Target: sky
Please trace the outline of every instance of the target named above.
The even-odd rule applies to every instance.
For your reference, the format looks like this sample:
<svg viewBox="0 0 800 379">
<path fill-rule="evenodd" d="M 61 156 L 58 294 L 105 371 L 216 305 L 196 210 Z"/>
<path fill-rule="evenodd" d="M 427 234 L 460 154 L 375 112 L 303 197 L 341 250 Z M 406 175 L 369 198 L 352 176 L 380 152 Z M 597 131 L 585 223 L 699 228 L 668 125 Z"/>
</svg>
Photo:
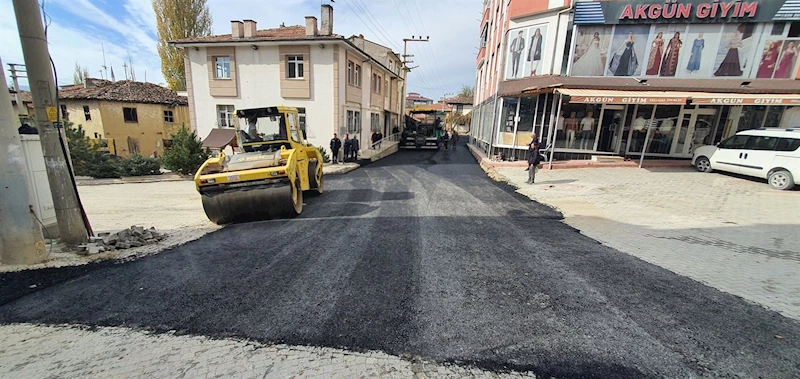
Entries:
<svg viewBox="0 0 800 379">
<path fill-rule="evenodd" d="M 372 41 L 391 48 L 402 55 L 404 38 L 430 36 L 429 42 L 408 42 L 408 54 L 414 54 L 412 67 L 419 65 L 408 76 L 408 90 L 436 100 L 457 93 L 463 85 L 475 85 L 475 60 L 478 50 L 479 28 L 482 6 L 481 0 L 339 0 L 334 2 L 334 32 L 347 37 L 359 34 Z M 47 31 L 50 53 L 56 65 L 59 86 L 71 84 L 76 63 L 88 69 L 90 77 L 109 79 L 112 67 L 117 80 L 126 79 L 126 70 L 123 64 L 133 68 L 136 80 L 164 85 L 157 49 L 157 34 L 151 0 L 38 0 L 44 6 L 49 24 Z M 215 34 L 230 34 L 230 20 L 254 19 L 258 24 L 258 29 L 274 28 L 280 25 L 304 25 L 304 16 L 320 16 L 320 5 L 328 0 L 208 0 Z M 12 2 L 8 0 L 1 0 L 0 8 L 0 56 L 8 79 L 8 63 L 24 63 Z M 107 71 L 103 71 L 104 51 Z M 28 83 L 23 79 L 20 84 L 25 88 Z"/>
</svg>

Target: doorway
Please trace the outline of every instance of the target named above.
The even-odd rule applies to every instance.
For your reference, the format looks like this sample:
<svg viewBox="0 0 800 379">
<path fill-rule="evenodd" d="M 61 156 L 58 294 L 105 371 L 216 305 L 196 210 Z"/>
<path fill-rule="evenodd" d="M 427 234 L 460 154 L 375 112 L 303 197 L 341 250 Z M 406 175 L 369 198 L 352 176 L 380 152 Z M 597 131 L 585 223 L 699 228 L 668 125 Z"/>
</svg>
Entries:
<svg viewBox="0 0 800 379">
<path fill-rule="evenodd" d="M 697 109 L 684 109 L 679 118 L 680 122 L 677 124 L 676 137 L 673 143 L 671 155 L 682 157 L 691 157 L 696 148 L 705 144 L 706 137 L 712 132 L 716 117 L 716 109 L 699 108 Z"/>
<path fill-rule="evenodd" d="M 621 132 L 621 126 L 624 125 L 625 109 L 625 105 L 606 105 L 603 110 L 600 121 L 599 130 L 596 143 L 596 151 L 601 152 L 616 152 L 617 150 Z"/>
</svg>

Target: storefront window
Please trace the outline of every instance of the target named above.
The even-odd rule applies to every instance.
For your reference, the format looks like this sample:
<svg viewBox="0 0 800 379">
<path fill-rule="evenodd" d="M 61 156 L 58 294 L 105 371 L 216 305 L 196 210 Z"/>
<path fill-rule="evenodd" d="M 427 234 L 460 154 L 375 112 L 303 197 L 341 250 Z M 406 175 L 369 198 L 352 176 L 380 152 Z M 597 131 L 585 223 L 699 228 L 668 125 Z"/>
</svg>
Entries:
<svg viewBox="0 0 800 379">
<path fill-rule="evenodd" d="M 525 147 L 531 142 L 530 134 L 533 128 L 534 119 L 534 115 L 536 111 L 536 102 L 538 95 L 536 96 L 532 96 L 522 97 L 521 100 L 519 114 L 520 119 L 517 126 L 517 132 L 516 147 Z"/>
<path fill-rule="evenodd" d="M 656 107 L 655 118 L 653 122 L 650 140 L 648 143 L 647 153 L 662 154 L 669 154 L 677 131 L 678 135 L 679 144 L 686 144 L 689 131 L 689 127 L 680 127 L 683 125 L 678 125 L 678 117 L 681 111 L 681 106 L 668 106 L 662 105 Z"/>
<path fill-rule="evenodd" d="M 781 118 L 784 113 L 785 107 L 783 106 L 769 106 L 767 110 L 765 119 L 763 127 L 779 127 L 781 123 Z"/>
<path fill-rule="evenodd" d="M 550 118 L 552 111 L 552 107 L 554 95 L 552 94 L 544 94 L 539 96 L 539 110 L 535 125 L 536 125 L 535 130 L 537 132 L 539 140 L 543 143 L 547 143 L 549 128 Z"/>
<path fill-rule="evenodd" d="M 639 105 L 631 122 L 631 131 L 629 139 L 629 146 L 630 144 L 629 152 L 638 153 L 642 152 L 647 131 L 647 126 L 649 125 L 654 105 Z"/>
<path fill-rule="evenodd" d="M 517 106 L 519 102 L 519 98 L 503 98 L 500 125 L 497 136 L 497 145 L 512 145 L 514 141 L 514 137 L 515 119 L 517 110 Z"/>
<path fill-rule="evenodd" d="M 763 123 L 766 111 L 766 106 L 743 106 L 743 107 L 739 121 L 737 131 L 749 130 L 750 129 L 760 128 Z"/>
<path fill-rule="evenodd" d="M 569 149 L 594 150 L 595 135 L 597 131 L 597 119 L 600 113 L 601 105 L 591 104 L 562 104 L 562 111 L 565 116 L 564 123 L 564 136 L 563 147 Z"/>
</svg>

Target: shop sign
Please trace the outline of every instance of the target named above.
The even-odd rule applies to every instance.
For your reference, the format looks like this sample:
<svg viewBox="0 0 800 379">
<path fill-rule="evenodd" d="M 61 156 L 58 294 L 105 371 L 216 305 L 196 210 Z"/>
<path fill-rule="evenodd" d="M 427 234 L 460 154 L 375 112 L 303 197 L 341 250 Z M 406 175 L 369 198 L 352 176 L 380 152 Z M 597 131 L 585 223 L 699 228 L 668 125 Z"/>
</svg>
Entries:
<svg viewBox="0 0 800 379">
<path fill-rule="evenodd" d="M 726 97 L 716 97 L 712 98 L 706 98 L 692 99 L 692 104 L 730 105 L 800 105 L 800 99 L 770 98 L 748 98 Z"/>
<path fill-rule="evenodd" d="M 639 24 L 643 22 L 660 23 L 730 23 L 753 22 L 771 22 L 777 20 L 786 20 L 796 16 L 795 11 L 798 7 L 784 6 L 784 0 L 632 0 L 610 0 L 596 1 L 578 1 L 575 6 L 575 24 Z M 788 0 L 790 4 L 795 0 Z"/>
<path fill-rule="evenodd" d="M 571 103 L 596 104 L 652 104 L 675 105 L 680 105 L 685 104 L 687 99 L 684 97 L 657 97 L 635 96 L 622 97 L 620 96 L 572 96 L 569 101 Z"/>
</svg>

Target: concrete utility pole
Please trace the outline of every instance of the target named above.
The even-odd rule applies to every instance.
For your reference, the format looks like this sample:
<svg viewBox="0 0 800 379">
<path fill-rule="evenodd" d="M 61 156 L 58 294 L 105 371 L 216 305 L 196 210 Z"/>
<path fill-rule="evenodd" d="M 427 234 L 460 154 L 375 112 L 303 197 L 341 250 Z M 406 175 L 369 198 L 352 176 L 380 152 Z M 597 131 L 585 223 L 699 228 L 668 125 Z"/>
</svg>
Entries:
<svg viewBox="0 0 800 379">
<path fill-rule="evenodd" d="M 46 252 L 41 229 L 37 222 L 29 204 L 31 204 L 25 176 L 27 171 L 26 164 L 19 135 L 17 129 L 19 125 L 18 118 L 11 104 L 11 98 L 8 92 L 0 89 L 0 151 L 5 152 L 5 164 L 0 167 L 0 219 L 0 264 L 31 264 L 43 262 L 46 257 Z M 1 88 L 7 88 L 6 76 L 2 76 L 0 82 Z"/>
<path fill-rule="evenodd" d="M 41 141 L 48 179 L 52 194 L 61 240 L 70 246 L 88 242 L 88 232 L 76 190 L 73 184 L 70 170 L 65 157 L 69 155 L 66 148 L 61 142 L 66 140 L 57 124 L 58 114 L 54 75 L 49 58 L 48 48 L 38 2 L 30 0 L 13 0 L 13 3 L 35 111 L 35 117 Z"/>
<path fill-rule="evenodd" d="M 407 82 L 407 74 L 413 69 L 417 68 L 418 66 L 413 67 L 409 67 L 408 64 L 414 62 L 407 59 L 414 56 L 407 54 L 407 42 L 429 42 L 429 36 L 424 39 L 420 36 L 419 38 L 415 38 L 415 35 L 410 38 L 403 38 L 404 45 L 403 56 L 403 69 L 406 73 L 405 77 L 404 86 L 405 87 L 403 93 L 401 111 L 401 115 L 405 117 L 405 101 L 406 96 L 405 89 L 408 87 Z M 403 119 L 403 124 L 405 129 L 405 119 Z"/>
</svg>

